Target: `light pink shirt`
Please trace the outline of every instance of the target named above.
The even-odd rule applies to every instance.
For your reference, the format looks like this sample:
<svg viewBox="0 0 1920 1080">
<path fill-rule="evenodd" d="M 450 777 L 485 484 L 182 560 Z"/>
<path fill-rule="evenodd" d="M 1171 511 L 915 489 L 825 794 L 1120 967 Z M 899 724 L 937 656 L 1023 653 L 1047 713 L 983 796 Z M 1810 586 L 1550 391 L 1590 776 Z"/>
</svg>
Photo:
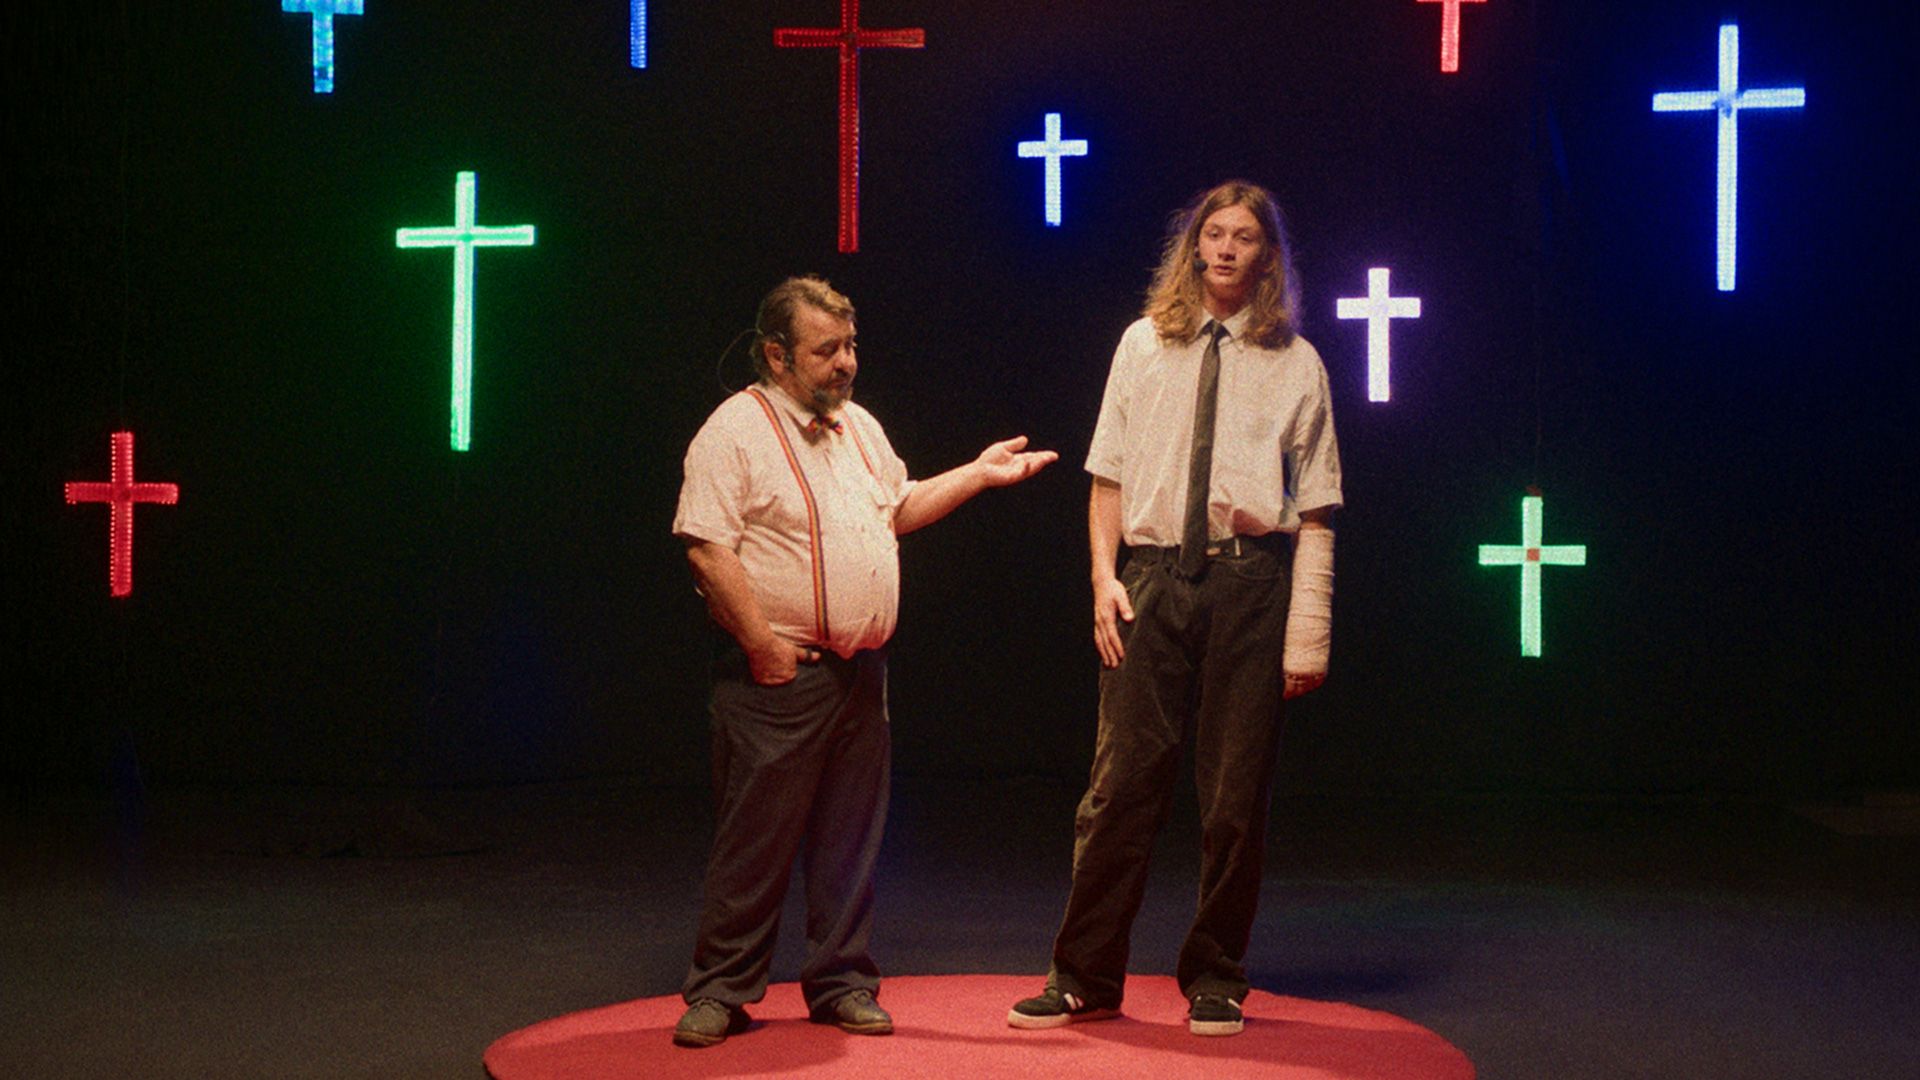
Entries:
<svg viewBox="0 0 1920 1080">
<path fill-rule="evenodd" d="M 1340 469 L 1325 369 L 1316 350 L 1302 337 L 1279 349 L 1267 349 L 1241 339 L 1249 316 L 1245 308 L 1224 322 L 1230 336 L 1221 341 L 1221 360 L 1208 507 L 1210 539 L 1298 530 L 1300 511 L 1341 505 Z M 1116 349 L 1086 465 L 1089 473 L 1120 485 L 1122 538 L 1129 545 L 1174 546 L 1182 539 L 1195 402 L 1207 335 L 1184 345 L 1162 340 L 1148 318 L 1130 324 Z"/>
<path fill-rule="evenodd" d="M 876 419 L 851 401 L 838 414 L 841 432 L 808 428 L 815 415 L 775 385 L 763 382 L 722 402 L 695 436 L 686 453 L 683 482 L 673 533 L 721 545 L 737 553 L 774 634 L 794 644 L 824 646 L 843 656 L 887 643 L 897 623 L 899 576 L 893 515 L 913 485 Z"/>
</svg>

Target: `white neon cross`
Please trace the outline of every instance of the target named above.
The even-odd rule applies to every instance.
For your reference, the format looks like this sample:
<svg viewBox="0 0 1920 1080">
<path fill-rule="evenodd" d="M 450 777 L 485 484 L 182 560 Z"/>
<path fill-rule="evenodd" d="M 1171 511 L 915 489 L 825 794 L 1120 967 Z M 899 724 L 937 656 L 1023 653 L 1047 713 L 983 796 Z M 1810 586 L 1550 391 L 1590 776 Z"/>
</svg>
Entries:
<svg viewBox="0 0 1920 1080">
<path fill-rule="evenodd" d="M 1735 290 L 1737 213 L 1738 113 L 1744 109 L 1801 108 L 1805 106 L 1805 89 L 1800 87 L 1741 90 L 1739 86 L 1739 32 L 1736 24 L 1725 24 L 1719 28 L 1718 90 L 1656 93 L 1652 100 L 1653 112 L 1714 111 L 1718 113 L 1717 276 L 1718 290 L 1728 292 Z"/>
<path fill-rule="evenodd" d="M 1369 292 L 1364 298 L 1339 298 L 1337 302 L 1337 317 L 1343 319 L 1366 319 L 1368 323 L 1368 398 L 1374 402 L 1387 402 L 1389 398 L 1390 353 L 1389 338 L 1390 320 L 1394 318 L 1418 318 L 1421 314 L 1421 300 L 1416 297 L 1391 297 L 1389 286 L 1390 269 L 1374 268 L 1368 270 Z"/>
<path fill-rule="evenodd" d="M 535 226 L 483 227 L 476 224 L 476 180 L 474 172 L 464 171 L 457 173 L 455 223 L 449 227 L 400 228 L 395 233 L 398 248 L 453 247 L 455 256 L 452 361 L 452 423 L 451 446 L 458 451 L 469 450 L 471 429 L 474 248 L 482 246 L 532 246 L 535 242 Z"/>
<path fill-rule="evenodd" d="M 1540 657 L 1542 653 L 1541 608 L 1541 568 L 1545 565 L 1563 565 L 1582 566 L 1586 563 L 1586 545 L 1543 546 L 1543 500 L 1540 496 L 1530 495 L 1523 498 L 1523 536 L 1521 545 L 1479 545 L 1479 564 L 1483 566 L 1519 566 L 1521 570 L 1521 654 L 1525 657 Z"/>
<path fill-rule="evenodd" d="M 1087 156 L 1090 147 L 1086 140 L 1061 140 L 1061 113 L 1046 113 L 1045 118 L 1045 139 L 1041 141 L 1023 141 L 1016 144 L 1019 158 L 1045 157 L 1044 180 L 1045 221 L 1049 226 L 1061 225 L 1061 159 L 1065 156 Z"/>
<path fill-rule="evenodd" d="M 334 37 L 333 16 L 338 15 L 363 15 L 364 0 L 282 0 L 282 11 L 289 13 L 309 13 L 312 17 L 312 58 L 315 93 L 331 93 L 333 89 L 334 55 Z"/>
</svg>

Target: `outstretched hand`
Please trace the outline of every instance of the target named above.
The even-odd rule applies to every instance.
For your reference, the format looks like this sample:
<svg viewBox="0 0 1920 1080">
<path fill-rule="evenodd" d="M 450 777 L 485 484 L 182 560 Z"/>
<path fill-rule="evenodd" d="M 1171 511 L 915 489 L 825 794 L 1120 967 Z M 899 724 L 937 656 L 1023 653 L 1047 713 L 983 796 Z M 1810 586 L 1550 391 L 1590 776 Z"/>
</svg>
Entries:
<svg viewBox="0 0 1920 1080">
<path fill-rule="evenodd" d="M 1023 451 L 1028 442 L 1026 435 L 991 444 L 984 450 L 975 462 L 987 487 L 1007 486 L 1025 479 L 1059 458 L 1055 451 Z"/>
</svg>

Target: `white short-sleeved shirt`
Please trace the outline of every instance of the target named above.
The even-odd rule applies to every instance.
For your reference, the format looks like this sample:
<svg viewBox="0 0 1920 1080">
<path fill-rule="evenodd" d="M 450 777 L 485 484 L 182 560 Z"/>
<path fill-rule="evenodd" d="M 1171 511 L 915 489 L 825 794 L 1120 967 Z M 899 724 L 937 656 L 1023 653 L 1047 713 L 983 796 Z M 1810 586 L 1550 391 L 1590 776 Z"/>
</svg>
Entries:
<svg viewBox="0 0 1920 1080">
<path fill-rule="evenodd" d="M 775 385 L 764 382 L 724 400 L 697 433 L 686 453 L 683 482 L 673 533 L 721 545 L 737 553 L 774 634 L 795 644 L 821 646 L 844 656 L 887 643 L 897 624 L 899 578 L 894 513 L 914 485 L 879 424 L 867 411 L 850 401 L 838 412 L 839 432 L 813 426 L 814 414 Z"/>
<path fill-rule="evenodd" d="M 1300 336 L 1280 349 L 1267 349 L 1242 339 L 1249 313 L 1244 309 L 1224 321 L 1229 336 L 1223 338 L 1208 507 L 1210 539 L 1298 530 L 1301 512 L 1341 505 L 1340 469 L 1326 373 L 1317 351 Z M 1207 335 L 1185 344 L 1161 340 L 1150 319 L 1141 318 L 1128 327 L 1116 349 L 1086 465 L 1089 473 L 1120 485 L 1123 541 L 1130 545 L 1174 546 L 1181 543 L 1195 404 Z"/>
</svg>

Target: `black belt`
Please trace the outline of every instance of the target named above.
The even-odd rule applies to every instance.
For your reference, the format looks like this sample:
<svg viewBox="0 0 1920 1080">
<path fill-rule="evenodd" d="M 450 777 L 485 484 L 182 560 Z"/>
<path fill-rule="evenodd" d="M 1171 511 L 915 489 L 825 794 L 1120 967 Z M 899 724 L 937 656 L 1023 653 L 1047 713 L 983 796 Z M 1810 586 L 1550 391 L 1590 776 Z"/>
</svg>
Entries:
<svg viewBox="0 0 1920 1080">
<path fill-rule="evenodd" d="M 1285 552 L 1289 533 L 1273 532 L 1256 536 L 1238 535 L 1209 542 L 1205 550 L 1208 558 L 1231 558 L 1263 551 L 1276 554 Z M 1134 558 L 1143 558 L 1150 562 L 1165 561 L 1178 563 L 1180 546 L 1160 546 L 1142 545 L 1129 547 L 1129 555 Z"/>
</svg>

